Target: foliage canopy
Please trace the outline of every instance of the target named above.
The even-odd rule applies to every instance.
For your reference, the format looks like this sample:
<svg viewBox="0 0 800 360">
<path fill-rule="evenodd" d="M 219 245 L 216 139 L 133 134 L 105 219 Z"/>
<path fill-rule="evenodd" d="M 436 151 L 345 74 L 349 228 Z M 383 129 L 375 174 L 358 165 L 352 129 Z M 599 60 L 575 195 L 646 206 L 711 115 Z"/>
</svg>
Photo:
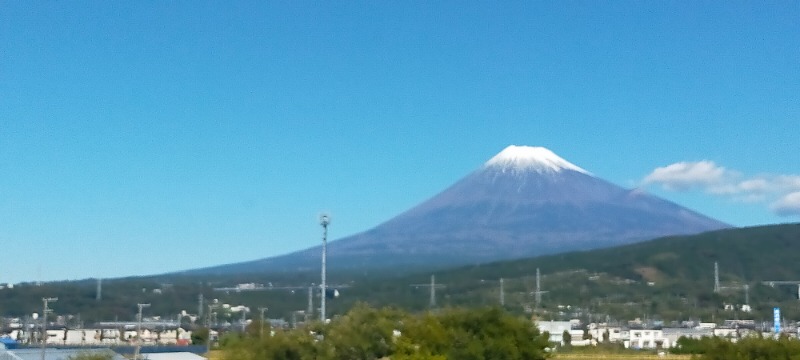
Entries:
<svg viewBox="0 0 800 360">
<path fill-rule="evenodd" d="M 467 359 L 530 360 L 545 359 L 548 340 L 546 335 L 541 334 L 532 322 L 526 319 L 513 316 L 498 308 L 464 309 L 456 308 L 418 315 L 412 315 L 393 308 L 376 309 L 359 303 L 351 311 L 327 324 L 315 323 L 304 329 L 277 332 L 271 336 L 261 336 L 245 335 L 225 342 L 225 358 L 229 360 L 272 359 L 302 360 L 307 359 L 333 360 L 370 359 L 388 358 L 403 360 L 430 359 Z"/>
</svg>

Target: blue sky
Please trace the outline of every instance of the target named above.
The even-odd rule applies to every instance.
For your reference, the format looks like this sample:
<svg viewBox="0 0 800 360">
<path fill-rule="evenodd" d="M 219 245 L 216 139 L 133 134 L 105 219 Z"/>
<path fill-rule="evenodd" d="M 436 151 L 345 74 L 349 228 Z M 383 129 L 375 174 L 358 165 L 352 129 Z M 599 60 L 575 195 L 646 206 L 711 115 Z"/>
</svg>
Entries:
<svg viewBox="0 0 800 360">
<path fill-rule="evenodd" d="M 0 240 L 3 256 L 0 283 L 9 282 L 150 274 L 273 256 L 318 244 L 321 232 L 316 220 L 319 211 L 332 212 L 330 235 L 334 239 L 369 229 L 429 197 L 475 169 L 509 144 L 544 146 L 594 174 L 625 187 L 644 187 L 648 191 L 737 226 L 799 221 L 800 217 L 800 159 L 800 5 L 797 1 L 753 2 L 738 1 L 604 2 L 567 1 L 473 2 L 207 2 L 191 1 L 81 2 L 52 1 L 0 3 Z"/>
</svg>

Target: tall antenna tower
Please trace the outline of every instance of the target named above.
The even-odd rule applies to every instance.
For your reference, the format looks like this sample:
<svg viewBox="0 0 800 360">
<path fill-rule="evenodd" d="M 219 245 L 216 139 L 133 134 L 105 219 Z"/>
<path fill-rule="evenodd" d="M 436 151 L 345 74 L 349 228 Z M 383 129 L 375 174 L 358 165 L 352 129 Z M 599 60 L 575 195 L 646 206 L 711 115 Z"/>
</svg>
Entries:
<svg viewBox="0 0 800 360">
<path fill-rule="evenodd" d="M 719 271 L 718 262 L 714 261 L 714 293 L 719 293 L 720 289 L 719 275 Z"/>
<path fill-rule="evenodd" d="M 321 271 L 321 300 L 320 317 L 323 324 L 325 323 L 326 319 L 326 297 L 327 293 L 326 280 L 326 268 L 327 246 L 327 228 L 330 222 L 330 217 L 326 214 L 321 214 L 320 217 L 320 224 L 323 228 L 322 244 Z"/>
</svg>

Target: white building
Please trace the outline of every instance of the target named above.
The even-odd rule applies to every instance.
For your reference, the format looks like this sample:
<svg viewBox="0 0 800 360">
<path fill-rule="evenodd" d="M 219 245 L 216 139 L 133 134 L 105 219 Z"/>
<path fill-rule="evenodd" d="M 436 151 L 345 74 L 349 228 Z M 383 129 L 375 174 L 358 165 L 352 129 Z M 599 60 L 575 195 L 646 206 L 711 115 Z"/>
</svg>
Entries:
<svg viewBox="0 0 800 360">
<path fill-rule="evenodd" d="M 665 337 L 662 330 L 644 329 L 632 329 L 627 331 L 627 339 L 623 341 L 625 348 L 644 349 L 669 348 L 672 344 L 669 339 Z M 626 331 L 622 331 L 623 338 Z"/>
<path fill-rule="evenodd" d="M 136 336 L 136 330 L 98 329 L 47 329 L 47 344 L 54 346 L 95 346 L 128 345 L 134 343 Z M 191 336 L 191 332 L 180 328 L 164 330 L 159 332 L 148 329 L 142 329 L 142 343 L 145 345 L 175 345 L 181 343 L 186 344 L 190 342 Z M 12 339 L 24 342 L 26 342 L 31 334 L 22 330 L 13 330 L 9 335 Z"/>
<path fill-rule="evenodd" d="M 568 321 L 541 321 L 536 323 L 537 327 L 541 333 L 547 332 L 550 334 L 549 341 L 554 343 L 558 343 L 563 345 L 563 335 L 564 331 L 570 332 L 572 329 L 572 324 Z"/>
<path fill-rule="evenodd" d="M 622 327 L 611 327 L 599 325 L 601 326 L 593 327 L 589 330 L 590 335 L 598 342 L 604 342 L 605 337 L 608 336 L 608 342 L 620 342 L 624 340 L 622 336 Z"/>
</svg>

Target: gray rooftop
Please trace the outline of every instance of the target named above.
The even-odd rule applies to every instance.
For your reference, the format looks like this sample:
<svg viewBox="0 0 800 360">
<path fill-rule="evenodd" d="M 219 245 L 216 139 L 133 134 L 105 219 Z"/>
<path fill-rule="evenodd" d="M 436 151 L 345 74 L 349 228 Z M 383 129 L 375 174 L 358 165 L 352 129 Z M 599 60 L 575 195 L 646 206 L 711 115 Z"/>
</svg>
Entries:
<svg viewBox="0 0 800 360">
<path fill-rule="evenodd" d="M 125 358 L 109 349 L 46 349 L 45 360 L 67 360 L 72 357 L 82 354 L 109 354 L 113 360 L 125 360 Z M 0 360 L 41 360 L 41 350 L 39 349 L 27 348 L 29 349 L 23 349 L 5 350 L 7 351 L 0 350 Z"/>
</svg>

